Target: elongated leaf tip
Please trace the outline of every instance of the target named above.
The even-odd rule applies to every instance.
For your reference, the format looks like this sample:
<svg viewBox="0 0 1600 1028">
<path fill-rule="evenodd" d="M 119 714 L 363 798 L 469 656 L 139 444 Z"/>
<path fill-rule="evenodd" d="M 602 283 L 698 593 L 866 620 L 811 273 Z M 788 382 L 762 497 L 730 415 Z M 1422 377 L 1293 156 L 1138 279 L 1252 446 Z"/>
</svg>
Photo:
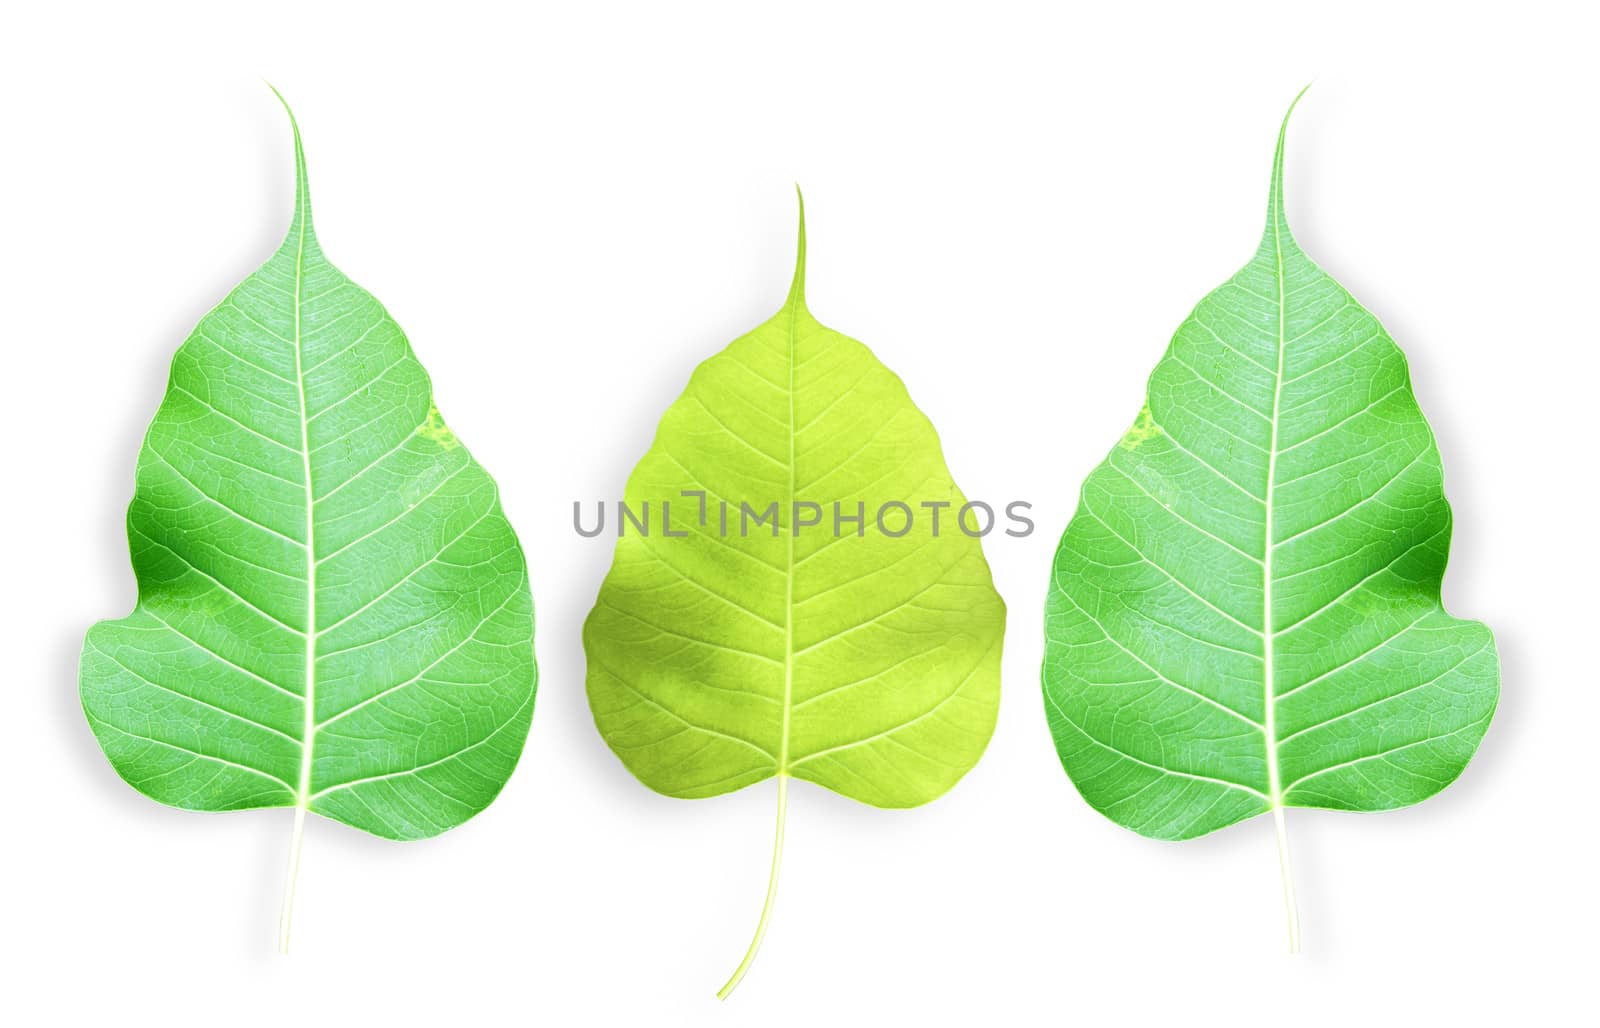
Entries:
<svg viewBox="0 0 1600 1028">
<path fill-rule="evenodd" d="M 803 308 L 805 304 L 804 289 L 805 279 L 806 245 L 805 211 L 803 193 L 798 183 L 795 184 L 798 204 L 798 237 L 796 265 L 789 295 L 785 305 L 797 305 Z"/>
<path fill-rule="evenodd" d="M 1280 234 L 1284 242 L 1292 239 L 1283 206 L 1283 172 L 1286 137 L 1289 122 L 1300 100 L 1311 87 L 1312 83 L 1307 83 L 1294 98 L 1284 116 L 1276 142 L 1269 193 L 1269 207 L 1266 233 L 1268 240 L 1275 240 Z"/>
<path fill-rule="evenodd" d="M 295 211 L 285 245 L 292 241 L 298 243 L 306 239 L 314 239 L 314 230 L 312 222 L 307 173 L 301 135 L 293 110 L 283 95 L 269 80 L 265 83 L 282 105 L 290 121 L 294 144 L 296 190 Z"/>
</svg>

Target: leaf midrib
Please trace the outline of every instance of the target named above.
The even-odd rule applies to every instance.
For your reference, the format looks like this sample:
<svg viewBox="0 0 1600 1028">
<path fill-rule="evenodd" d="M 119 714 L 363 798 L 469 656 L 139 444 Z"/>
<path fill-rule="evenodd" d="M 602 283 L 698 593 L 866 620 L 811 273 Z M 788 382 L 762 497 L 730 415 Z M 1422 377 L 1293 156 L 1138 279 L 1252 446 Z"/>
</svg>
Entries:
<svg viewBox="0 0 1600 1028">
<path fill-rule="evenodd" d="M 1263 576 L 1262 626 L 1264 707 L 1262 728 L 1266 745 L 1269 805 L 1279 809 L 1283 804 L 1276 723 L 1275 670 L 1275 628 L 1273 615 L 1274 498 L 1285 346 L 1285 280 L 1281 233 L 1283 219 L 1281 177 L 1282 145 L 1280 141 L 1270 203 L 1275 263 L 1274 273 L 1278 297 L 1276 364 L 1270 423 L 1267 472 L 1264 492 L 1263 553 L 1261 564 Z"/>
<path fill-rule="evenodd" d="M 305 670 L 300 772 L 295 804 L 302 815 L 309 805 L 313 744 L 317 726 L 315 701 L 317 625 L 316 599 L 317 587 L 317 553 L 315 541 L 315 502 L 311 471 L 308 410 L 303 362 L 301 305 L 306 231 L 309 215 L 303 160 L 296 131 L 298 229 L 294 273 L 293 308 L 293 339 L 296 384 L 300 407 L 301 455 L 305 512 L 306 587 Z"/>
<path fill-rule="evenodd" d="M 791 724 L 794 669 L 794 589 L 795 571 L 794 544 L 795 532 L 792 524 L 786 532 L 784 644 L 784 686 L 777 774 L 780 778 L 787 776 Z M 800 295 L 790 299 L 787 347 L 788 465 L 788 509 L 790 520 L 794 518 L 796 474 L 796 421 L 795 398 L 796 344 L 798 311 L 804 302 Z"/>
</svg>

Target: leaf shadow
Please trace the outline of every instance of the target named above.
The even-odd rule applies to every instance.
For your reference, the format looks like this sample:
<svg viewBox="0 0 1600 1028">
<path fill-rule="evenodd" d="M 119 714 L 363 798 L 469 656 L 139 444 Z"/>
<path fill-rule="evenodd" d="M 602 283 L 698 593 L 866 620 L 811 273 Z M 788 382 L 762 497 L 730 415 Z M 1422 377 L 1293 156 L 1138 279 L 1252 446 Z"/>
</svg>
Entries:
<svg viewBox="0 0 1600 1028">
<path fill-rule="evenodd" d="M 174 355 L 198 323 L 273 252 L 283 232 L 285 203 L 261 203 L 251 229 L 250 258 L 240 266 L 216 267 L 203 287 L 189 290 L 163 323 L 145 333 L 139 359 L 115 361 L 91 354 L 103 370 L 124 376 L 119 394 L 130 401 L 93 412 L 96 420 L 107 429 L 98 438 L 105 441 L 97 451 L 76 454 L 78 461 L 102 463 L 98 470 L 78 476 L 81 483 L 97 483 L 97 491 L 78 500 L 97 513 L 86 528 L 84 568 L 116 570 L 102 576 L 102 582 L 114 582 L 115 600 L 96 609 L 94 614 L 116 619 L 134 608 L 137 589 L 131 572 L 125 512 L 135 490 L 134 470 L 150 422 L 167 389 Z M 159 833 L 181 835 L 199 845 L 213 827 L 204 816 L 147 799 L 119 778 L 95 740 L 78 699 L 79 656 L 93 615 L 81 624 L 63 627 L 51 642 L 48 721 L 54 747 L 98 804 L 103 799 L 116 818 L 95 818 L 99 824 L 110 827 L 123 817 L 145 820 Z M 256 890 L 272 898 L 257 903 L 268 926 L 282 885 L 283 847 L 266 844 L 268 836 L 277 837 L 276 819 L 259 816 L 262 845 L 254 848 L 262 854 L 251 875 Z M 292 175 L 274 152 L 270 157 L 280 183 L 274 194 L 291 195 Z M 271 955 L 270 947 L 241 939 L 237 955 L 249 959 Z M 160 268 L 150 268 L 151 288 L 165 288 L 168 281 Z M 117 340 L 107 339 L 101 349 L 126 349 Z M 107 840 L 108 849 L 120 844 L 118 840 Z"/>
<path fill-rule="evenodd" d="M 109 854 L 136 843 L 144 833 L 175 840 L 166 850 L 194 852 L 196 863 L 213 859 L 215 819 L 226 817 L 230 823 L 254 820 L 259 842 L 250 849 L 262 855 L 247 871 L 241 894 L 249 896 L 248 909 L 260 912 L 260 936 L 236 936 L 220 943 L 234 958 L 262 964 L 273 956 L 270 944 L 272 919 L 282 881 L 282 846 L 270 844 L 270 838 L 287 838 L 286 823 L 281 834 L 269 810 L 219 813 L 185 810 L 148 799 L 120 778 L 99 748 L 78 700 L 77 684 L 83 632 L 75 628 L 61 630 L 51 644 L 51 673 L 48 730 L 53 736 L 51 751 L 65 755 L 68 773 L 76 778 L 72 791 L 79 795 L 89 794 L 95 809 L 89 820 L 96 826 L 102 850 Z M 163 917 L 163 899 L 183 876 L 183 865 L 172 865 L 173 881 L 146 883 L 150 917 Z M 196 925 L 200 936 L 218 944 L 218 933 Z"/>
</svg>

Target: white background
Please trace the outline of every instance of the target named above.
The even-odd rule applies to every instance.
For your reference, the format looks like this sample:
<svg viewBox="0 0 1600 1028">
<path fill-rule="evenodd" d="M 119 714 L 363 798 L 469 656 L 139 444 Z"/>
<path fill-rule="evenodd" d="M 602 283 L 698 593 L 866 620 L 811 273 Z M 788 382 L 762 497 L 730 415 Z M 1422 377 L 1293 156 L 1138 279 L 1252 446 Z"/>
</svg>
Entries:
<svg viewBox="0 0 1600 1028">
<path fill-rule="evenodd" d="M 1596 23 L 1580 7 L 1383 4 L 1098 6 L 793 4 L 309 5 L 280 3 L 9 7 L 0 30 L 3 342 L 7 369 L 3 771 L 9 797 L 0 932 L 9 1023 L 710 1025 L 1187 1024 L 1569 1023 L 1594 1002 L 1596 635 Z M 123 785 L 100 754 L 76 703 L 76 654 L 90 622 L 126 613 L 135 597 L 121 524 L 141 435 L 161 396 L 170 355 L 201 315 L 273 250 L 290 217 L 289 130 L 263 76 L 291 98 L 305 134 L 320 235 L 330 257 L 392 310 L 432 374 L 440 408 L 492 474 L 528 551 L 539 617 L 540 696 L 526 754 L 499 801 L 470 824 L 432 841 L 394 845 L 315 818 L 307 833 L 292 957 L 272 951 L 290 811 L 195 814 L 156 805 Z M 1188 309 L 1250 256 L 1264 216 L 1271 145 L 1288 100 L 1315 77 L 1290 133 L 1287 206 L 1303 246 L 1381 318 L 1409 356 L 1420 401 L 1440 440 L 1457 526 L 1445 600 L 1495 629 L 1503 663 L 1503 700 L 1478 756 L 1457 784 L 1419 807 L 1380 815 L 1290 812 L 1306 952 L 1288 958 L 1270 821 L 1260 819 L 1187 844 L 1154 843 L 1113 825 L 1081 802 L 1056 761 L 1036 683 L 1048 563 L 1081 481 L 1134 417 L 1147 374 Z M 763 953 L 730 1002 L 712 998 L 748 942 L 766 881 L 775 785 L 697 803 L 657 797 L 630 777 L 592 728 L 578 631 L 610 561 L 610 542 L 573 535 L 571 501 L 615 496 L 694 364 L 778 308 L 791 275 L 796 179 L 808 195 L 813 312 L 875 348 L 941 430 L 949 465 L 969 497 L 1035 504 L 1036 535 L 988 540 L 987 554 L 1011 612 L 1000 723 L 985 759 L 950 795 L 920 810 L 884 813 L 797 783 L 779 901 Z"/>
</svg>

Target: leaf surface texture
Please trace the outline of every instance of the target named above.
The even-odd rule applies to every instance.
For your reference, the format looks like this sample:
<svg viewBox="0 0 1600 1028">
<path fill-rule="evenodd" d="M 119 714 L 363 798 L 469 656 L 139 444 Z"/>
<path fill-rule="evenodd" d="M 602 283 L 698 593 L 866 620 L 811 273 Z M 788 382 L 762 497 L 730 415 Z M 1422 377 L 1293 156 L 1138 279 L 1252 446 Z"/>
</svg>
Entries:
<svg viewBox="0 0 1600 1028">
<path fill-rule="evenodd" d="M 202 320 L 174 357 L 169 386 L 140 452 L 127 525 L 139 599 L 131 616 L 92 627 L 82 654 L 80 692 L 89 723 L 116 771 L 138 790 L 165 803 L 203 811 L 294 805 L 380 836 L 399 839 L 431 837 L 487 807 L 521 755 L 534 704 L 533 612 L 523 554 L 500 506 L 495 484 L 446 426 L 433 404 L 430 381 L 388 311 L 326 261 L 313 229 L 303 153 L 296 128 L 296 211 L 283 246 Z"/>
<path fill-rule="evenodd" d="M 1152 837 L 1185 840 L 1283 806 L 1375 811 L 1415 803 L 1459 776 L 1488 726 L 1498 696 L 1498 663 L 1487 627 L 1447 615 L 1439 599 L 1452 525 L 1435 441 L 1413 395 L 1404 357 L 1376 319 L 1300 250 L 1283 215 L 1283 134 L 1279 135 L 1264 239 L 1250 263 L 1193 309 L 1150 378 L 1146 405 L 1127 434 L 1088 478 L 1055 558 L 1047 606 L 1043 689 L 1049 721 L 1063 765 L 1087 802 L 1116 822 Z"/>
<path fill-rule="evenodd" d="M 629 531 L 618 540 L 613 565 L 585 628 L 590 701 L 601 733 L 631 771 L 659 792 L 690 798 L 722 794 L 783 772 L 879 807 L 911 807 L 941 795 L 976 762 L 990 736 L 997 708 L 1003 609 L 978 542 L 954 528 L 953 514 L 965 501 L 949 474 L 931 424 L 912 403 L 901 381 L 861 344 L 816 322 L 803 302 L 803 265 L 789 300 L 777 315 L 701 365 L 661 421 L 655 441 L 630 478 L 624 496 L 633 510 L 673 500 L 675 539 Z M 951 503 L 937 539 L 924 518 L 900 539 L 878 533 L 873 514 L 887 500 Z M 824 525 L 794 533 L 787 512 L 775 537 L 768 522 L 739 535 L 739 504 L 761 510 L 775 499 L 784 513 L 796 499 L 822 505 Z M 865 503 L 867 534 L 832 535 L 832 505 L 852 514 Z M 699 525 L 697 499 L 679 499 L 683 490 L 706 492 L 707 525 Z M 730 528 L 722 535 L 718 503 L 729 503 Z"/>
</svg>

